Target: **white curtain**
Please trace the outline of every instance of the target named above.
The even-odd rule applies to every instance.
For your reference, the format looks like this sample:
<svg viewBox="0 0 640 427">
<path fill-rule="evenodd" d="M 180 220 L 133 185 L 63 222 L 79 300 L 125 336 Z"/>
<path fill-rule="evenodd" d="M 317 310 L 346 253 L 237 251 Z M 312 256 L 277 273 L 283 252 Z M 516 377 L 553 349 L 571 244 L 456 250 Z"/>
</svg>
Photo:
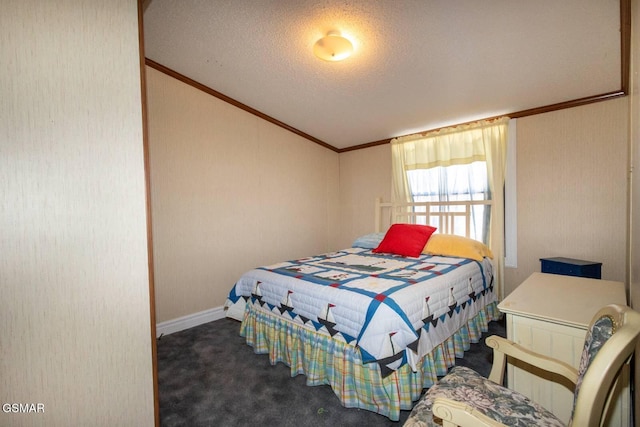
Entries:
<svg viewBox="0 0 640 427">
<path fill-rule="evenodd" d="M 417 134 L 396 138 L 391 141 L 392 155 L 392 203 L 411 203 L 413 199 L 410 191 L 406 172 L 412 170 L 471 163 L 475 161 L 485 161 L 487 166 L 487 174 L 492 200 L 491 216 L 488 243 L 494 255 L 495 282 L 499 298 L 503 298 L 504 254 L 504 183 L 505 179 L 508 118 L 496 119 L 498 120 L 481 121 L 470 124 L 447 128 L 423 134 Z"/>
</svg>

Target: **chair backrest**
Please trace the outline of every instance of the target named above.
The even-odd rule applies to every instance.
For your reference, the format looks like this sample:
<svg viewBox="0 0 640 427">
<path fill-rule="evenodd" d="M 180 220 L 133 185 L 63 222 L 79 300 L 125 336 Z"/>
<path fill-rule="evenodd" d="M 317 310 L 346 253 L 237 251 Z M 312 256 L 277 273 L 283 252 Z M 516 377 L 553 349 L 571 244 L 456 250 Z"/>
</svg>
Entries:
<svg viewBox="0 0 640 427">
<path fill-rule="evenodd" d="M 576 426 L 599 426 L 601 419 L 605 414 L 609 397 L 616 379 L 622 368 L 634 352 L 640 332 L 640 314 L 626 306 L 616 305 L 610 305 L 603 308 L 594 316 L 589 328 L 586 338 L 578 372 L 578 380 L 576 386 L 573 412 L 569 425 Z"/>
</svg>

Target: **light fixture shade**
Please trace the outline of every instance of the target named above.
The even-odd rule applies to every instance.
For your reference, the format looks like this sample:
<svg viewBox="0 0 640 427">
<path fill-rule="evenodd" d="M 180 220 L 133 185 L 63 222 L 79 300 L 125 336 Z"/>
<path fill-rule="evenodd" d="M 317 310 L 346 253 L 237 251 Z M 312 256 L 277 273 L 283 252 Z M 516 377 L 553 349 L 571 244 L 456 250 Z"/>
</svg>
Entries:
<svg viewBox="0 0 640 427">
<path fill-rule="evenodd" d="M 353 45 L 349 40 L 343 37 L 338 33 L 333 31 L 317 41 L 314 46 L 314 54 L 319 58 L 328 61 L 339 61 L 345 59 L 351 55 L 353 51 Z"/>
</svg>

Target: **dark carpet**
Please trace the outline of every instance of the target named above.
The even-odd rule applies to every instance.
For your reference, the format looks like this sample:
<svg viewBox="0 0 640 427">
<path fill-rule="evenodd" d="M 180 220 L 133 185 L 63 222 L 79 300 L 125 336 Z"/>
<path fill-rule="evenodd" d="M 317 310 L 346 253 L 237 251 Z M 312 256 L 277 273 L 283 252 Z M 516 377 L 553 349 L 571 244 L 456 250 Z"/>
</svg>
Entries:
<svg viewBox="0 0 640 427">
<path fill-rule="evenodd" d="M 271 366 L 267 355 L 257 355 L 239 334 L 240 322 L 228 319 L 222 319 L 162 337 L 157 341 L 160 421 L 162 427 L 187 426 L 191 427 L 212 426 L 300 426 L 304 427 L 325 426 L 402 426 L 411 411 L 402 411 L 399 422 L 394 422 L 383 416 L 368 411 L 343 407 L 329 386 L 307 386 L 304 374 L 291 378 L 289 368 L 281 363 Z M 488 376 L 492 358 L 490 350 L 484 344 L 484 337 L 495 334 L 505 336 L 504 321 L 494 321 L 489 324 L 489 332 L 483 336 L 480 344 L 473 344 L 463 359 L 456 359 L 457 364 L 471 367 L 483 375 Z"/>
</svg>

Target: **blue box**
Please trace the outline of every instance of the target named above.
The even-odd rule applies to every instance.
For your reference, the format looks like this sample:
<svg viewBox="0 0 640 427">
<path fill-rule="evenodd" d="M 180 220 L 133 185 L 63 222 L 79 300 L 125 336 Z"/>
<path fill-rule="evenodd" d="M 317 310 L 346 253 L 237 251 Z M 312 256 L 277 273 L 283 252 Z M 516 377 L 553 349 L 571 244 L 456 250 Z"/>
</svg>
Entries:
<svg viewBox="0 0 640 427">
<path fill-rule="evenodd" d="M 546 273 L 582 277 L 598 279 L 601 279 L 601 269 L 602 263 L 568 258 L 557 257 L 555 258 L 541 258 L 541 272 Z"/>
</svg>

